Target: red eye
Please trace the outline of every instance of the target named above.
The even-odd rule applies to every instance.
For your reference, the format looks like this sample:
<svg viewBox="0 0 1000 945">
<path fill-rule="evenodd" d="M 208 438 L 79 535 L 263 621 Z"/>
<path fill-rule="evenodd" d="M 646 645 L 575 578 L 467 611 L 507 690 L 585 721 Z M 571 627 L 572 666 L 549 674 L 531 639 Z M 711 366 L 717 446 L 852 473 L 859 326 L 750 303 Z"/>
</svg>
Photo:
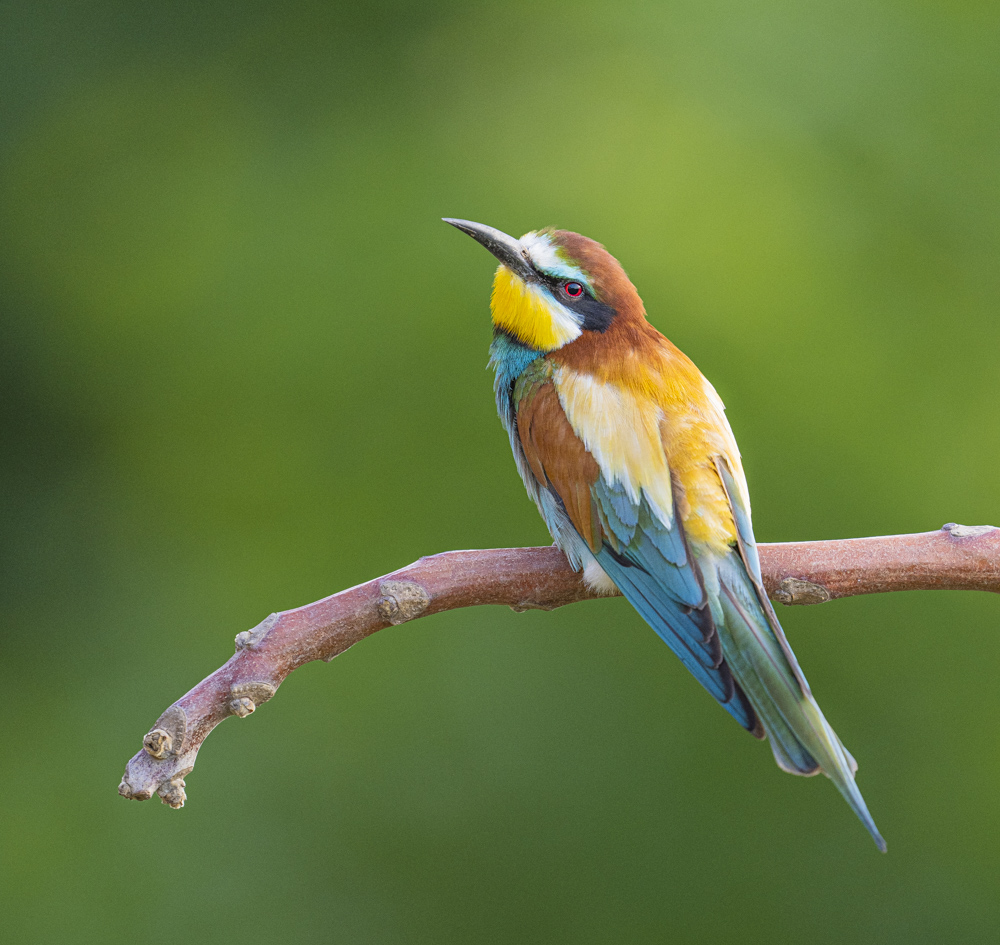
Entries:
<svg viewBox="0 0 1000 945">
<path fill-rule="evenodd" d="M 564 292 L 571 298 L 578 298 L 582 296 L 584 292 L 584 288 L 583 285 L 577 282 L 569 282 L 563 285 Z"/>
</svg>

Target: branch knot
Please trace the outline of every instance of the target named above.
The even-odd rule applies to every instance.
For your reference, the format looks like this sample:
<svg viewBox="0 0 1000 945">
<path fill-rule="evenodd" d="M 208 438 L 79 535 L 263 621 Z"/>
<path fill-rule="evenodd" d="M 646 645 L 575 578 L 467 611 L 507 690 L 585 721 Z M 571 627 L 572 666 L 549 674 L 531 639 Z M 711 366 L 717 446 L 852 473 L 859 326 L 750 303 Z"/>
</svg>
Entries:
<svg viewBox="0 0 1000 945">
<path fill-rule="evenodd" d="M 278 613 L 272 613 L 254 628 L 248 631 L 243 631 L 236 635 L 235 640 L 235 646 L 237 652 L 244 649 L 257 647 L 261 644 L 269 632 L 278 621 L 279 617 Z"/>
<path fill-rule="evenodd" d="M 819 584 L 793 577 L 785 577 L 771 595 L 774 600 L 786 605 L 801 605 L 821 603 L 831 600 L 832 596 L 827 588 Z"/>
<path fill-rule="evenodd" d="M 260 682 L 251 682 L 232 685 L 230 692 L 231 700 L 229 704 L 230 710 L 240 718 L 244 718 L 254 712 L 258 706 L 271 699 L 276 694 L 276 687 L 268 683 Z"/>
<path fill-rule="evenodd" d="M 379 614 L 392 625 L 397 625 L 420 616 L 432 601 L 424 586 L 413 582 L 386 580 L 379 583 L 380 598 L 377 605 Z"/>
<path fill-rule="evenodd" d="M 184 709 L 175 703 L 167 709 L 154 724 L 153 728 L 144 736 L 143 747 L 146 753 L 154 759 L 161 760 L 171 754 L 179 754 L 184 748 L 187 735 L 187 717 Z"/>
<path fill-rule="evenodd" d="M 990 533 L 996 530 L 996 526 L 985 525 L 973 526 L 969 526 L 953 523 L 949 523 L 942 526 L 942 530 L 946 531 L 951 537 L 958 538 L 970 538 L 979 537 Z"/>
<path fill-rule="evenodd" d="M 161 760 L 172 751 L 172 736 L 167 732 L 159 728 L 154 728 L 143 738 L 143 746 L 146 753 L 155 759 Z"/>
<path fill-rule="evenodd" d="M 194 767 L 188 767 L 176 773 L 172 778 L 163 782 L 155 792 L 161 797 L 161 802 L 174 809 L 179 809 L 183 807 L 186 800 L 185 784 L 184 777 L 192 771 Z"/>
</svg>

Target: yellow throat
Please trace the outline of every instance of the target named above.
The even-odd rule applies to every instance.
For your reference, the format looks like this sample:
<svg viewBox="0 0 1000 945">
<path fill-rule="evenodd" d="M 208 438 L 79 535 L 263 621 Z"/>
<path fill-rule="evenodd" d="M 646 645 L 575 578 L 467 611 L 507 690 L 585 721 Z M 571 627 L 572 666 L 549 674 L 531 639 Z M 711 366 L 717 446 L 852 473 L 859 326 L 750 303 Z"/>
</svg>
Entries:
<svg viewBox="0 0 1000 945">
<path fill-rule="evenodd" d="M 580 336 L 581 330 L 579 323 L 572 313 L 561 305 L 540 285 L 526 283 L 506 266 L 500 265 L 494 279 L 491 300 L 492 318 L 494 325 L 528 346 L 539 351 L 553 351 Z"/>
</svg>

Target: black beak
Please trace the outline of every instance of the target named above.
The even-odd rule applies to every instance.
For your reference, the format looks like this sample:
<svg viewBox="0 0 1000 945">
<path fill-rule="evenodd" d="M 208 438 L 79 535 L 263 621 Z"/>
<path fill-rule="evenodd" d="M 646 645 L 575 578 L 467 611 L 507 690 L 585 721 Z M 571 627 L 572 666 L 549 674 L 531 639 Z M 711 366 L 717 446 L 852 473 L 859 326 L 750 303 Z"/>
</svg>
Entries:
<svg viewBox="0 0 1000 945">
<path fill-rule="evenodd" d="M 444 222 L 451 224 L 480 243 L 504 265 L 508 267 L 524 280 L 537 279 L 537 275 L 521 243 L 517 240 L 501 231 L 489 226 L 461 219 L 443 218 Z"/>
</svg>

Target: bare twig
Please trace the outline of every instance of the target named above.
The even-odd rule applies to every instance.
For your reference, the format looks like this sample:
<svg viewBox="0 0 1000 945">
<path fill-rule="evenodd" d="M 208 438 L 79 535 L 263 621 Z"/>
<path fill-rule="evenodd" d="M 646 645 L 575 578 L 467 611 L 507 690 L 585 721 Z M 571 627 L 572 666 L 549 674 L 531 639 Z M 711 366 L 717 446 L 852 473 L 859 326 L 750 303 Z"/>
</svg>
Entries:
<svg viewBox="0 0 1000 945">
<path fill-rule="evenodd" d="M 143 749 L 129 761 L 118 793 L 127 798 L 146 801 L 156 793 L 171 807 L 180 808 L 185 801 L 184 778 L 192 770 L 200 746 L 213 727 L 230 715 L 245 717 L 272 697 L 288 673 L 310 660 L 330 660 L 360 640 L 385 627 L 442 611 L 484 604 L 505 604 L 518 611 L 533 608 L 548 610 L 594 597 L 555 547 L 454 551 L 425 557 L 406 568 L 294 610 L 271 615 L 257 627 L 236 636 L 236 655 L 166 710 L 143 739 Z M 786 604 L 817 604 L 838 597 L 901 590 L 938 589 L 1000 591 L 1000 527 L 946 525 L 939 531 L 897 536 L 759 545 L 765 584 L 771 598 Z"/>
</svg>

